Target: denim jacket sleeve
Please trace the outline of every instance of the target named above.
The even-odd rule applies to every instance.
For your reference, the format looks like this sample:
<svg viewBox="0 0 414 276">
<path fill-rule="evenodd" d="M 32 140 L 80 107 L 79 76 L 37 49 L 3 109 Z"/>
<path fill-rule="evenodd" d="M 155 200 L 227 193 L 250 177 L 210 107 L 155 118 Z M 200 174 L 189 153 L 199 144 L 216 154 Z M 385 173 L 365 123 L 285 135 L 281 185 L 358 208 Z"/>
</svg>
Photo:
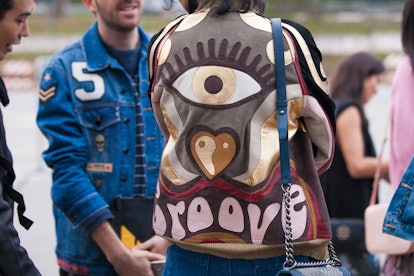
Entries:
<svg viewBox="0 0 414 276">
<path fill-rule="evenodd" d="M 383 232 L 392 235 L 412 241 L 414 241 L 414 210 L 412 206 L 414 205 L 414 157 L 411 161 L 406 169 L 398 187 L 395 191 L 384 219 L 383 228 Z"/>
<path fill-rule="evenodd" d="M 54 96 L 45 102 L 40 101 L 37 118 L 37 122 L 40 128 L 49 141 L 49 148 L 44 152 L 43 156 L 46 163 L 53 171 L 53 175 L 52 198 L 54 203 L 72 222 L 74 227 L 82 226 L 87 232 L 91 231 L 101 223 L 106 220 L 112 217 L 107 203 L 103 198 L 96 190 L 86 172 L 87 161 L 89 153 L 85 136 L 82 130 L 71 98 L 73 95 L 69 90 L 68 84 L 66 78 L 67 72 L 62 60 L 52 58 L 48 66 L 44 71 L 41 82 L 41 90 L 52 92 Z"/>
</svg>

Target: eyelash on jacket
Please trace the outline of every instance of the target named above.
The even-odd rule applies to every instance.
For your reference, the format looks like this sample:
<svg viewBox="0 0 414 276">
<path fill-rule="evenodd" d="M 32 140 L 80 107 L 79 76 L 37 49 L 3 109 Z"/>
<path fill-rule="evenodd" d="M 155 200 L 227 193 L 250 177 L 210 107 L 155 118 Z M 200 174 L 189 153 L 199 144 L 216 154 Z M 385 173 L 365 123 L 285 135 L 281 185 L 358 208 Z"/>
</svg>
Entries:
<svg viewBox="0 0 414 276">
<path fill-rule="evenodd" d="M 256 97 L 262 94 L 270 93 L 274 88 L 274 69 L 270 62 L 263 62 L 263 55 L 259 54 L 251 58 L 251 47 L 249 46 L 242 48 L 241 43 L 237 42 L 230 49 L 228 40 L 224 39 L 218 44 L 215 39 L 210 39 L 206 47 L 204 42 L 198 42 L 195 47 L 196 55 L 192 55 L 190 47 L 184 47 L 181 54 L 175 54 L 174 59 L 175 63 L 168 61 L 164 64 L 164 70 L 161 77 L 164 84 L 171 87 L 175 80 L 181 76 L 187 71 L 197 67 L 210 66 L 216 66 L 238 70 L 247 74 L 260 84 L 261 90 L 259 94 L 250 95 Z M 249 97 L 243 101 L 249 101 Z M 216 45 L 219 45 L 217 50 Z M 265 54 L 265 49 L 262 50 Z"/>
</svg>

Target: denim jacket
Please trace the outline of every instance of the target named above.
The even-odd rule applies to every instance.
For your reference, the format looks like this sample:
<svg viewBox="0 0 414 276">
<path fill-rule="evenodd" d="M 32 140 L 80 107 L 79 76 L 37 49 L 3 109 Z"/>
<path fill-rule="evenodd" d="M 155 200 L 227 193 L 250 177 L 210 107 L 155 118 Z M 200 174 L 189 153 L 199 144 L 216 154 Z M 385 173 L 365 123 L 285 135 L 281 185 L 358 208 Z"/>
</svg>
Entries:
<svg viewBox="0 0 414 276">
<path fill-rule="evenodd" d="M 394 194 L 384 220 L 383 228 L 383 232 L 392 235 L 413 241 L 414 241 L 414 194 L 413 190 L 414 184 L 414 159 L 413 157 L 405 172 Z"/>
<path fill-rule="evenodd" d="M 134 183 L 135 143 L 135 115 L 136 109 L 134 97 L 135 86 L 134 81 L 116 59 L 109 55 L 98 34 L 97 24 L 95 22 L 81 39 L 65 47 L 53 55 L 43 73 L 40 83 L 39 106 L 37 121 L 39 127 L 49 142 L 49 146 L 43 153 L 44 160 L 53 171 L 52 195 L 56 225 L 57 244 L 56 251 L 60 268 L 75 273 L 93 275 L 115 275 L 113 268 L 107 261 L 103 253 L 89 237 L 90 232 L 105 221 L 113 217 L 107 204 L 117 195 L 132 196 Z M 147 52 L 149 37 L 139 26 L 141 45 L 139 62 L 139 84 L 140 100 L 143 112 L 146 162 L 146 196 L 154 196 L 160 161 L 164 141 L 155 121 L 147 93 L 149 83 L 148 79 Z"/>
</svg>

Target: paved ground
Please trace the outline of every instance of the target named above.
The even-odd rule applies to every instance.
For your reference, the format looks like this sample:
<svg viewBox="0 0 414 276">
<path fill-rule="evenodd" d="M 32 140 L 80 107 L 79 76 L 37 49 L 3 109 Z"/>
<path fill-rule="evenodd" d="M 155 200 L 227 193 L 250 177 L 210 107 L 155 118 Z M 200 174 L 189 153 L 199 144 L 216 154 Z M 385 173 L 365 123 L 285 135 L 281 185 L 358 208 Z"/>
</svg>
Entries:
<svg viewBox="0 0 414 276">
<path fill-rule="evenodd" d="M 16 187 L 25 197 L 27 208 L 26 215 L 35 222 L 31 229 L 28 231 L 19 226 L 18 222 L 14 223 L 19 231 L 22 243 L 26 248 L 34 261 L 44 276 L 58 276 L 57 269 L 58 270 L 54 253 L 55 242 L 54 225 L 51 209 L 52 205 L 50 197 L 50 193 L 51 179 L 49 170 L 44 164 L 40 156 L 42 151 L 46 146 L 46 141 L 41 135 L 35 123 L 35 119 L 37 107 L 37 95 L 35 91 L 25 92 L 21 92 L 16 91 L 10 93 L 11 103 L 7 108 L 3 109 L 8 142 L 15 159 L 15 168 L 17 176 L 16 181 Z M 381 86 L 379 93 L 373 98 L 367 107 L 367 115 L 370 119 L 372 132 L 377 146 L 379 145 L 383 136 L 388 110 L 388 102 L 389 88 L 386 86 Z M 382 191 L 383 199 L 390 196 L 389 190 L 383 189 Z"/>
</svg>

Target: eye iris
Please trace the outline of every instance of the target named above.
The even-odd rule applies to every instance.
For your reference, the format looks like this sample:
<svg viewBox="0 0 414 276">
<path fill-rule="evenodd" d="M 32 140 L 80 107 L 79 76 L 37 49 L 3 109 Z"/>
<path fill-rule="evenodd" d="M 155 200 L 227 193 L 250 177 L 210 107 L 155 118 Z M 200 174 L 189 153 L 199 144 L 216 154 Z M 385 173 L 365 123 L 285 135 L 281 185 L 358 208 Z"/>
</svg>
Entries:
<svg viewBox="0 0 414 276">
<path fill-rule="evenodd" d="M 219 77 L 215 76 L 209 76 L 205 81 L 204 85 L 206 92 L 210 93 L 211 94 L 218 94 L 223 88 L 223 82 Z"/>
<path fill-rule="evenodd" d="M 206 146 L 205 141 L 200 141 L 199 143 L 199 147 L 202 148 L 204 148 Z"/>
</svg>

